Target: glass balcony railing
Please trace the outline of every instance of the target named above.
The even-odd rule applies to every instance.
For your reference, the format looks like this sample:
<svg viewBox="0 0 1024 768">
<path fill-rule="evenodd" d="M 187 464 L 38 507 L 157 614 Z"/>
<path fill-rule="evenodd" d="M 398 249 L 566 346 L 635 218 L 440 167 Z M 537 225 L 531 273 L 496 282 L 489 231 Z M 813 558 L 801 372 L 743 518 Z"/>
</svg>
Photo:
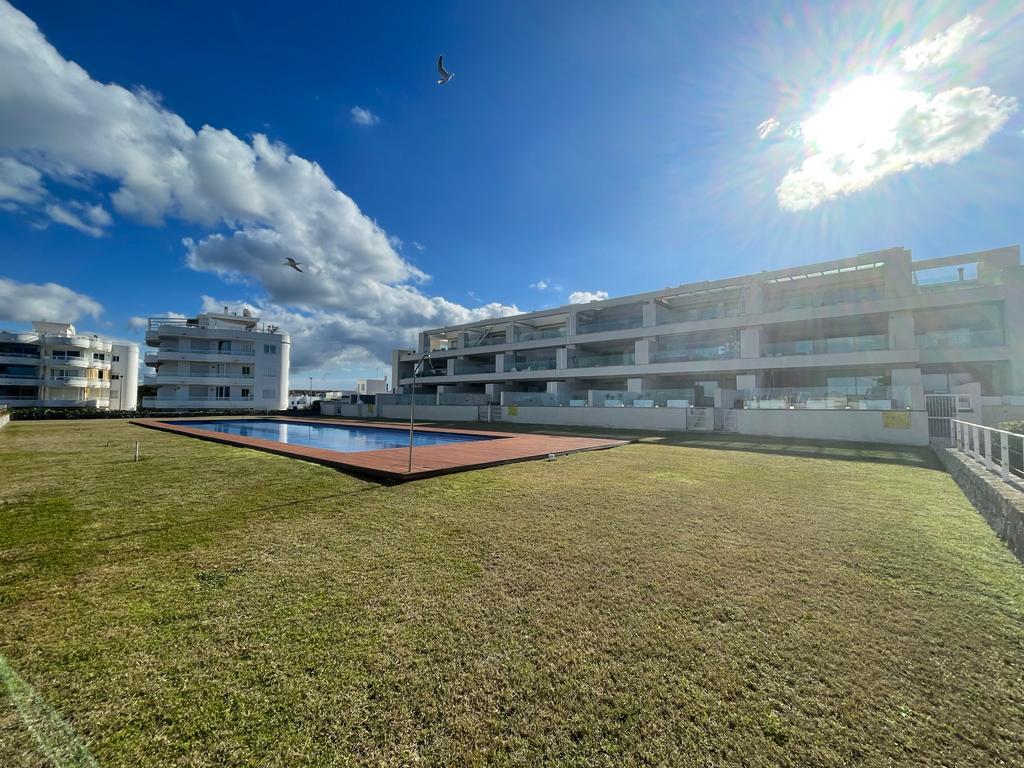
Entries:
<svg viewBox="0 0 1024 768">
<path fill-rule="evenodd" d="M 916 335 L 918 349 L 943 349 L 998 346 L 1005 344 L 1003 331 L 999 329 L 979 330 L 963 328 L 929 332 Z"/>
<path fill-rule="evenodd" d="M 565 327 L 554 329 L 538 329 L 527 331 L 521 331 L 517 330 L 515 334 L 515 341 L 519 342 L 526 341 L 563 338 L 567 335 L 567 331 Z"/>
<path fill-rule="evenodd" d="M 503 332 L 499 334 L 488 334 L 480 337 L 474 338 L 467 337 L 462 347 L 465 348 L 475 348 L 498 345 L 506 343 L 506 334 Z M 456 345 L 450 345 L 449 349 L 459 348 Z"/>
<path fill-rule="evenodd" d="M 659 309 L 656 320 L 657 325 L 689 322 L 739 316 L 742 312 L 742 307 L 737 301 L 723 306 L 719 305 L 674 309 Z"/>
<path fill-rule="evenodd" d="M 659 363 L 694 361 L 699 360 L 728 359 L 739 357 L 740 351 L 738 342 L 731 342 L 720 345 L 715 345 L 662 349 L 654 350 L 652 354 L 652 362 Z"/>
<path fill-rule="evenodd" d="M 888 350 L 888 336 L 884 334 L 845 337 L 836 337 L 825 339 L 809 339 L 792 341 L 764 343 L 761 347 L 761 357 L 773 357 L 795 355 L 814 355 L 818 354 Z"/>
<path fill-rule="evenodd" d="M 587 321 L 580 321 L 577 326 L 577 335 L 581 335 L 602 332 L 621 330 L 629 330 L 642 327 L 642 317 L 637 316 L 603 320 Z"/>
<path fill-rule="evenodd" d="M 557 366 L 556 361 L 553 357 L 548 359 L 534 359 L 530 360 L 524 359 L 520 359 L 506 360 L 506 372 L 521 372 L 554 370 Z"/>
<path fill-rule="evenodd" d="M 750 389 L 742 392 L 742 404 L 744 409 L 778 410 L 900 410 L 911 406 L 909 387 L 874 386 L 869 388 L 834 386 L 824 387 L 780 388 Z"/>
<path fill-rule="evenodd" d="M 492 360 L 485 362 L 457 361 L 456 360 L 454 370 L 455 375 L 465 375 L 489 373 L 495 373 L 496 369 L 496 362 Z"/>
<path fill-rule="evenodd" d="M 780 293 L 776 295 L 766 297 L 765 306 L 765 311 L 779 311 L 793 309 L 814 308 L 830 306 L 847 303 L 856 303 L 880 300 L 884 298 L 884 291 L 882 286 L 863 286 L 861 287 L 814 292 L 810 291 L 806 292 Z"/>
<path fill-rule="evenodd" d="M 612 353 L 592 355 L 574 355 L 570 360 L 570 367 L 579 368 L 632 365 L 635 361 L 635 353 L 630 351 L 628 352 Z"/>
</svg>

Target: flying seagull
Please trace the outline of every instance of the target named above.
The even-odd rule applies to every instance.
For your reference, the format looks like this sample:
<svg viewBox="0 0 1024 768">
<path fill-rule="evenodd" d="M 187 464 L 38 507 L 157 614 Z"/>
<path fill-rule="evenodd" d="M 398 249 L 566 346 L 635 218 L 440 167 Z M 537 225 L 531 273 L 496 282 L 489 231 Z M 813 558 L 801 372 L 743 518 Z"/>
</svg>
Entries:
<svg viewBox="0 0 1024 768">
<path fill-rule="evenodd" d="M 443 61 L 443 55 L 440 55 L 437 62 L 437 67 L 440 78 L 437 82 L 438 84 L 442 85 L 448 82 L 455 74 L 449 72 L 444 68 Z"/>
<path fill-rule="evenodd" d="M 294 269 L 298 272 L 304 272 L 299 268 L 301 263 L 297 262 L 291 257 L 286 257 L 286 261 L 283 262 L 283 264 L 290 267 Z"/>
</svg>

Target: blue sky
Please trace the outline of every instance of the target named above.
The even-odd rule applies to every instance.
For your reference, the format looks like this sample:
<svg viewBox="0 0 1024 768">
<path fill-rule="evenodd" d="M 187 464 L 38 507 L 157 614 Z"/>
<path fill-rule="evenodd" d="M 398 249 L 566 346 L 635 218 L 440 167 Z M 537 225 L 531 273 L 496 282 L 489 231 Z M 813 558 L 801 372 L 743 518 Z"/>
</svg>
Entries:
<svg viewBox="0 0 1024 768">
<path fill-rule="evenodd" d="M 1012 3 L 494 3 L 394 4 L 68 3 L 0 1 L 0 285 L 0 324 L 18 327 L 42 311 L 76 314 L 77 325 L 121 338 L 139 338 L 138 317 L 245 301 L 292 332 L 296 386 L 308 377 L 342 386 L 375 372 L 390 348 L 421 328 L 568 302 L 574 291 L 617 295 L 902 245 L 921 258 L 1019 243 L 1023 209 L 1024 123 L 1016 100 L 1024 96 L 1021 16 Z M 439 88 L 433 67 L 440 52 L 456 78 Z M 279 267 L 283 254 L 313 266 L 301 276 Z"/>
</svg>

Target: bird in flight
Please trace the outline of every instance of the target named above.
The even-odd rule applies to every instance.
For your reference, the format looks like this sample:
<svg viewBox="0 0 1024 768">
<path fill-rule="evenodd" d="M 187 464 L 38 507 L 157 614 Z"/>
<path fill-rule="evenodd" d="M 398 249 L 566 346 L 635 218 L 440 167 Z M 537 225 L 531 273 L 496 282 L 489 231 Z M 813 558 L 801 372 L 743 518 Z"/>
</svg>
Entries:
<svg viewBox="0 0 1024 768">
<path fill-rule="evenodd" d="M 442 85 L 448 82 L 455 74 L 449 72 L 444 68 L 443 61 L 443 55 L 440 55 L 437 62 L 437 67 L 440 78 L 437 82 L 438 84 Z"/>
<path fill-rule="evenodd" d="M 282 264 L 290 267 L 298 272 L 304 272 L 299 268 L 301 263 L 297 262 L 291 257 L 286 257 L 286 259 Z"/>
</svg>

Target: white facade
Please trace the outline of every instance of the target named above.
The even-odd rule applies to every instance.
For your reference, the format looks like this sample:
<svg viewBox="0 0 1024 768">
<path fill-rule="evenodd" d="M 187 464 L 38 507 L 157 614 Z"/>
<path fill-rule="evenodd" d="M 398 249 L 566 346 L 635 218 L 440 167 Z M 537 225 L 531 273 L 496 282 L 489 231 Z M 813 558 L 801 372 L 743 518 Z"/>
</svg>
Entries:
<svg viewBox="0 0 1024 768">
<path fill-rule="evenodd" d="M 406 403 L 412 388 L 414 367 L 425 353 L 432 359 L 415 378 L 417 406 L 477 407 L 489 418 L 518 419 L 520 409 L 595 408 L 656 409 L 665 425 L 674 420 L 671 409 L 709 409 L 708 428 L 776 435 L 783 416 L 739 414 L 748 411 L 907 411 L 924 414 L 928 395 L 973 393 L 976 406 L 1009 418 L 1024 400 L 1024 275 L 1019 246 L 913 262 L 909 249 L 893 248 L 849 258 L 700 283 L 421 332 L 416 350 L 396 350 L 392 356 L 393 379 L 402 394 L 378 399 L 378 405 Z M 902 431 L 919 432 L 916 415 L 910 421 L 877 413 L 866 418 L 886 435 Z M 824 416 L 811 413 L 787 421 L 784 434 L 807 434 L 807 425 L 824 423 Z M 598 418 L 577 413 L 572 421 Z M 486 404 L 503 407 L 501 411 L 482 410 Z"/>
<path fill-rule="evenodd" d="M 359 379 L 357 382 L 356 392 L 360 395 L 370 395 L 383 394 L 387 392 L 387 379 Z"/>
<path fill-rule="evenodd" d="M 153 318 L 149 320 L 145 342 L 156 350 L 146 354 L 145 364 L 154 368 L 155 373 L 145 377 L 144 384 L 157 387 L 157 396 L 143 399 L 143 407 L 180 410 L 225 409 L 285 410 L 288 406 L 288 389 L 290 358 L 290 337 L 275 327 L 263 325 L 246 311 L 242 315 L 226 312 L 222 313 L 203 313 L 194 318 Z"/>
<path fill-rule="evenodd" d="M 32 331 L 0 331 L 0 403 L 15 407 L 68 407 L 134 410 L 136 405 L 138 350 L 136 345 L 110 341 L 95 335 L 79 334 L 71 323 L 34 322 Z"/>
</svg>

